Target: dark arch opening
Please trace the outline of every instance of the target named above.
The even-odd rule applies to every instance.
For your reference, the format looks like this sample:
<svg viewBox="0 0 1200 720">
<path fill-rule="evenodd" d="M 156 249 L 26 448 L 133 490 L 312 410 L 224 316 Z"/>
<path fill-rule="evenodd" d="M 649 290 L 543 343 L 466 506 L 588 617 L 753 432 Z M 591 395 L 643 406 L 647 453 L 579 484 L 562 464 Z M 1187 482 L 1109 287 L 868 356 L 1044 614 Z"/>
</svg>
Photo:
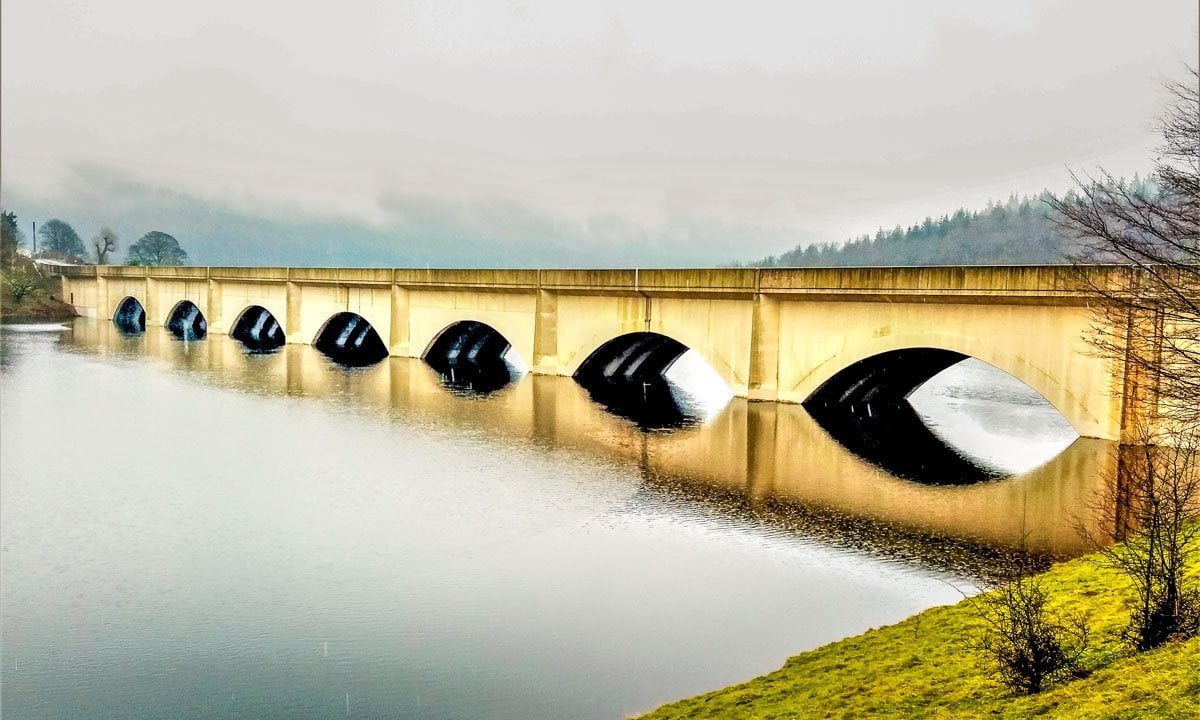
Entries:
<svg viewBox="0 0 1200 720">
<path fill-rule="evenodd" d="M 192 301 L 184 300 L 176 304 L 169 317 L 167 323 L 168 330 L 178 338 L 185 340 L 196 340 L 203 339 L 207 334 L 207 321 L 198 307 Z"/>
<path fill-rule="evenodd" d="M 122 300 L 113 316 L 113 322 L 122 333 L 141 333 L 145 331 L 146 325 L 146 315 L 143 307 L 137 299 L 131 296 L 127 296 Z"/>
<path fill-rule="evenodd" d="M 653 429 L 681 427 L 697 422 L 701 417 L 694 409 L 683 405 L 672 391 L 666 376 L 668 370 L 689 348 L 668 336 L 650 332 L 636 332 L 616 337 L 600 346 L 580 366 L 573 377 L 590 395 L 592 399 L 614 414 L 630 419 L 644 429 Z"/>
<path fill-rule="evenodd" d="M 252 305 L 244 310 L 235 323 L 230 333 L 233 338 L 239 341 L 252 352 L 271 352 L 284 345 L 286 340 L 283 330 L 275 317 L 266 309 L 257 305 Z"/>
<path fill-rule="evenodd" d="M 912 348 L 886 352 L 854 363 L 829 379 L 804 402 L 804 406 L 819 425 L 848 450 L 896 476 L 929 484 L 961 485 L 999 478 L 1011 474 L 969 455 L 948 443 L 931 429 L 909 401 L 910 396 L 927 381 L 970 357 L 958 352 L 935 348 Z"/>
<path fill-rule="evenodd" d="M 314 347 L 339 364 L 352 367 L 361 367 L 374 364 L 389 356 L 389 350 L 381 337 L 366 319 L 354 312 L 340 312 L 331 317 L 325 324 L 313 342 Z"/>
<path fill-rule="evenodd" d="M 506 357 L 512 348 L 511 344 L 499 331 L 484 323 L 476 321 L 461 321 L 448 326 L 433 340 L 423 354 L 422 359 L 440 375 L 443 383 L 453 389 L 476 393 L 490 393 L 505 387 L 519 377 L 520 372 L 513 368 Z"/>
</svg>

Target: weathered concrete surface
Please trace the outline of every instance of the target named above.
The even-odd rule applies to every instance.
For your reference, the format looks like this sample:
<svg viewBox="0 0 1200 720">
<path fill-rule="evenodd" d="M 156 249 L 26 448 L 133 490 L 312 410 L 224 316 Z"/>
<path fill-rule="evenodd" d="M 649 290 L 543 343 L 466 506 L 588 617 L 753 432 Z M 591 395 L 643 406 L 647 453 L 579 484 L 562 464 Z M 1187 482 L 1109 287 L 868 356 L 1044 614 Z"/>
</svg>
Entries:
<svg viewBox="0 0 1200 720">
<path fill-rule="evenodd" d="M 801 403 L 828 378 L 857 361 L 886 351 L 915 347 L 942 348 L 977 357 L 1026 382 L 1055 405 L 1082 435 L 1117 440 L 1143 415 L 1145 397 L 1129 397 L 1126 363 L 1094 354 L 1088 340 L 1096 315 L 1087 307 L 1093 295 L 1074 269 L 1060 266 L 809 269 L 577 270 L 443 270 L 351 268 L 196 267 L 150 268 L 103 266 L 63 268 L 58 293 L 82 315 L 109 319 L 125 296 L 137 298 L 146 309 L 148 324 L 164 325 L 176 303 L 190 299 L 205 313 L 211 332 L 226 333 L 246 307 L 259 304 L 275 315 L 291 343 L 311 343 L 330 316 L 347 310 L 364 316 L 384 339 L 393 355 L 419 357 L 444 328 L 463 319 L 484 322 L 502 333 L 536 374 L 571 375 L 596 348 L 617 335 L 650 330 L 673 337 L 703 356 L 739 397 Z M 1126 268 L 1095 267 L 1090 283 L 1121 288 L 1127 283 Z"/>
</svg>

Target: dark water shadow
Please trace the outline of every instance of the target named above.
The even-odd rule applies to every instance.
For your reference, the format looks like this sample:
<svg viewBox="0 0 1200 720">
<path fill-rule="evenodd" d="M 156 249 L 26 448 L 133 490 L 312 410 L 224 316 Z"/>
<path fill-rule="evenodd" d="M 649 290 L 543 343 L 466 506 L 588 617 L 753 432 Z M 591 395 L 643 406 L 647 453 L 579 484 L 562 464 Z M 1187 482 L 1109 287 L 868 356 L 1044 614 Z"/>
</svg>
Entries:
<svg viewBox="0 0 1200 720">
<path fill-rule="evenodd" d="M 973 459 L 951 446 L 929 429 L 925 422 L 905 399 L 895 403 L 877 403 L 860 408 L 851 406 L 807 408 L 817 424 L 842 446 L 857 456 L 897 477 L 932 485 L 966 485 L 1004 478 L 1010 474 Z"/>
<path fill-rule="evenodd" d="M 912 348 L 883 353 L 857 362 L 832 376 L 802 404 L 820 427 L 850 452 L 898 477 L 930 485 L 967 485 L 1006 477 L 1006 473 L 974 459 L 951 446 L 930 429 L 908 401 L 910 395 L 931 378 L 968 357 L 960 353 L 936 348 Z"/>
<path fill-rule="evenodd" d="M 510 341 L 494 328 L 483 322 L 468 320 L 454 323 L 438 334 L 422 354 L 422 359 L 437 375 L 442 385 L 453 393 L 465 396 L 492 394 L 508 386 L 521 377 L 509 364 L 506 358 L 512 347 Z"/>
<path fill-rule="evenodd" d="M 245 309 L 235 322 L 229 333 L 231 337 L 240 342 L 250 354 L 268 354 L 276 352 L 286 344 L 286 336 L 276 317 L 266 309 L 256 304 Z"/>
</svg>

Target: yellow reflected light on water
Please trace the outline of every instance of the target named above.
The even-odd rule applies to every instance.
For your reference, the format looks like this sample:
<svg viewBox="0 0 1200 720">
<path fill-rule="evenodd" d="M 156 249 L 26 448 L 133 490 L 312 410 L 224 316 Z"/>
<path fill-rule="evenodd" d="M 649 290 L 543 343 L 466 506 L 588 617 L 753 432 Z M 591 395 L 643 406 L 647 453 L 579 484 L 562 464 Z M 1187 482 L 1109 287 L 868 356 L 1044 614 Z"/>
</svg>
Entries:
<svg viewBox="0 0 1200 720">
<path fill-rule="evenodd" d="M 637 463 L 646 481 L 730 495 L 751 508 L 792 504 L 841 517 L 845 523 L 881 523 L 924 534 L 1063 557 L 1078 555 L 1090 549 L 1079 529 L 1104 534 L 1094 500 L 1113 467 L 1112 442 L 1078 437 L 1049 461 L 1001 479 L 967 485 L 930 485 L 899 478 L 846 450 L 820 427 L 802 406 L 724 398 L 706 398 L 716 408 L 703 424 L 667 432 L 648 432 L 605 412 L 570 378 L 526 375 L 501 391 L 480 398 L 447 392 L 434 371 L 417 359 L 395 358 L 367 368 L 346 370 L 307 346 L 288 345 L 275 354 L 250 354 L 230 339 L 216 335 L 201 343 L 184 344 L 154 329 L 137 336 L 121 335 L 110 323 L 77 321 L 64 337 L 72 345 L 97 353 L 149 357 L 217 385 L 255 393 L 348 400 L 363 412 L 419 416 L 438 424 L 540 443 Z"/>
</svg>

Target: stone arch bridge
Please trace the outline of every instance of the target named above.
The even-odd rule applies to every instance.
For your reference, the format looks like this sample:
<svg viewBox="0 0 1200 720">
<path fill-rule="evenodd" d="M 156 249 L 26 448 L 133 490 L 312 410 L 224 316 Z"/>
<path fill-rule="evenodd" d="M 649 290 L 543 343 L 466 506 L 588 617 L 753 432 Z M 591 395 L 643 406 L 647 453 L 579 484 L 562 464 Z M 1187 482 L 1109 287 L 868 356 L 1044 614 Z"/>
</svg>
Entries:
<svg viewBox="0 0 1200 720">
<path fill-rule="evenodd" d="M 166 326 L 182 301 L 192 302 L 207 321 L 208 332 L 230 333 L 246 311 L 270 312 L 287 342 L 312 344 L 331 318 L 353 312 L 370 324 L 392 356 L 420 357 L 446 328 L 468 321 L 485 324 L 502 334 L 536 374 L 573 375 L 598 348 L 623 335 L 648 332 L 664 335 L 701 354 L 737 395 L 753 400 L 805 402 L 821 388 L 860 388 L 865 383 L 893 382 L 901 395 L 961 356 L 973 356 L 1013 375 L 1045 396 L 1083 436 L 1124 440 L 1145 414 L 1131 366 L 1119 359 L 1097 356 L 1087 341 L 1096 321 L 1088 283 L 1114 287 L 1127 280 L 1125 268 L 1096 266 L 1086 283 L 1075 269 L 1059 266 L 805 269 L 555 270 L 76 266 L 61 268 L 54 293 L 86 317 L 113 318 L 125 298 L 135 298 L 145 310 L 145 325 Z"/>
</svg>

